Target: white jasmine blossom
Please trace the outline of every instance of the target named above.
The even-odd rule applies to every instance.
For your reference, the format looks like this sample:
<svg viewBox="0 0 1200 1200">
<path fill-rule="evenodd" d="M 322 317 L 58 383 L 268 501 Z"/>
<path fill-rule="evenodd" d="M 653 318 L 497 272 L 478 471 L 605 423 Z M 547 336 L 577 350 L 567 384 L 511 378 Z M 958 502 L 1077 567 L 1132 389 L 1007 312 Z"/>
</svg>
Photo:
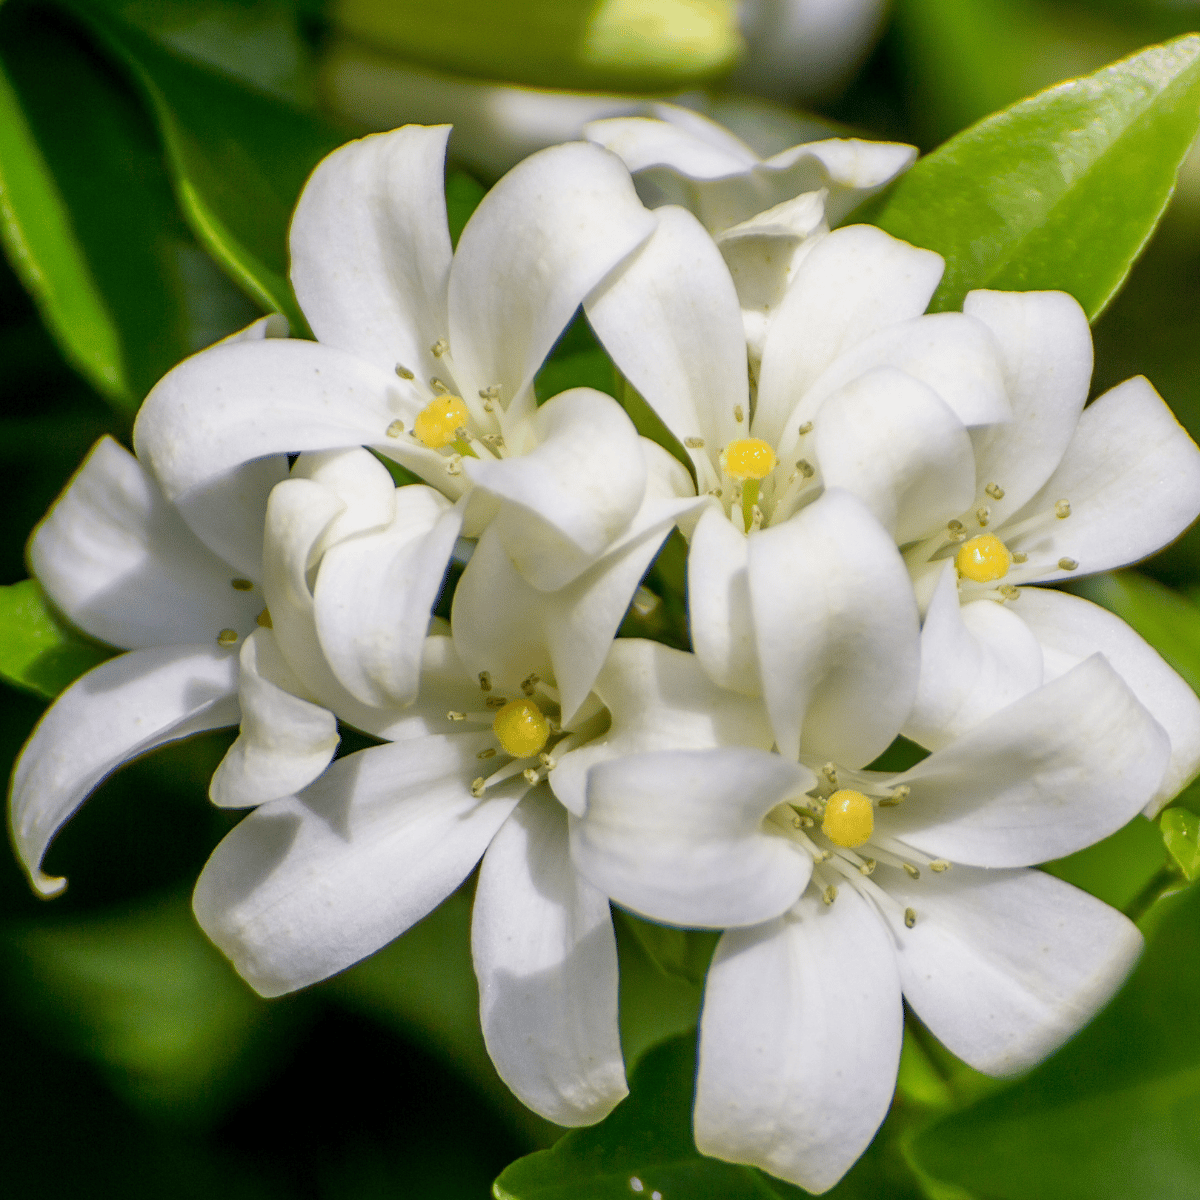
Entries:
<svg viewBox="0 0 1200 1200">
<path fill-rule="evenodd" d="M 1168 736 L 1102 656 L 1097 655 L 991 716 L 903 773 L 860 772 L 807 754 L 799 761 L 744 744 L 728 725 L 709 744 L 626 753 L 620 745 L 596 747 L 580 794 L 577 778 L 564 800 L 572 806 L 571 851 L 584 878 L 648 919 L 724 930 L 706 984 L 694 1120 L 697 1145 L 705 1154 L 754 1165 L 815 1192 L 831 1188 L 865 1148 L 887 1112 L 895 1082 L 903 1023 L 902 996 L 947 1047 L 978 1070 L 1001 1075 L 1027 1069 L 1062 1043 L 1107 1000 L 1131 967 L 1142 941 L 1133 923 L 1091 897 L 1028 866 L 1087 846 L 1127 822 L 1157 789 L 1171 751 Z"/>
</svg>

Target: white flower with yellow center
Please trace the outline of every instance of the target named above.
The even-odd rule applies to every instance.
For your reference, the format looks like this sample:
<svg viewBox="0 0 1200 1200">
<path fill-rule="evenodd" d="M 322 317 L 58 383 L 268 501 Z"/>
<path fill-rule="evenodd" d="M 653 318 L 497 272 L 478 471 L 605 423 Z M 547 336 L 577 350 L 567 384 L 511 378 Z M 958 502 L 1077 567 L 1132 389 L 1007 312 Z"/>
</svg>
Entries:
<svg viewBox="0 0 1200 1200">
<path fill-rule="evenodd" d="M 680 505 L 660 502 L 671 489 L 663 454 L 640 437 L 613 398 L 584 387 L 535 404 L 533 377 L 583 299 L 654 228 L 619 160 L 597 147 L 579 143 L 551 148 L 521 163 L 484 198 L 452 254 L 445 209 L 443 163 L 447 128 L 409 127 L 344 145 L 318 165 L 301 196 L 291 229 L 292 278 L 300 304 L 318 339 L 216 347 L 182 363 L 154 388 L 139 414 L 134 441 L 198 535 L 219 551 L 225 535 L 209 510 L 214 497 L 235 486 L 244 464 L 267 456 L 366 447 L 407 467 L 459 507 L 465 535 L 498 541 L 526 584 L 543 595 L 561 594 L 590 570 L 597 573 L 609 606 L 598 618 L 607 641 Z M 365 703 L 411 701 L 417 676 L 342 659 L 332 662 L 345 687 Z M 554 663 L 569 700 L 581 701 L 604 656 Z M 375 561 L 344 605 L 372 611 L 389 602 L 375 592 L 388 571 Z M 501 672 L 485 627 L 467 651 L 476 667 Z M 548 617 L 560 641 L 574 641 L 577 634 L 566 599 Z M 396 614 L 410 629 L 408 662 L 425 631 L 428 609 Z M 422 564 L 432 582 L 414 593 L 435 592 L 447 562 L 428 555 Z M 463 587 L 491 589 L 469 568 Z M 666 469 L 667 484 L 652 483 Z"/>
<path fill-rule="evenodd" d="M 1029 1068 L 1077 1031 L 1112 994 L 1135 960 L 1142 940 L 1132 922 L 1103 903 L 1029 866 L 1083 848 L 1122 826 L 1153 796 L 1170 757 L 1169 737 L 1102 656 L 1097 655 L 999 711 L 903 772 L 868 772 L 807 756 L 799 762 L 745 742 L 731 721 L 717 728 L 707 749 L 692 741 L 631 752 L 615 737 L 579 751 L 590 770 L 550 780 L 571 812 L 571 849 L 580 874 L 615 901 L 650 919 L 683 926 L 725 929 L 708 974 L 701 1024 L 694 1122 L 696 1144 L 704 1154 L 757 1166 L 816 1193 L 832 1187 L 870 1142 L 892 1099 L 901 1045 L 904 999 L 946 1047 L 980 1071 L 1001 1076 Z M 744 724 L 755 701 L 740 699 Z"/>
</svg>

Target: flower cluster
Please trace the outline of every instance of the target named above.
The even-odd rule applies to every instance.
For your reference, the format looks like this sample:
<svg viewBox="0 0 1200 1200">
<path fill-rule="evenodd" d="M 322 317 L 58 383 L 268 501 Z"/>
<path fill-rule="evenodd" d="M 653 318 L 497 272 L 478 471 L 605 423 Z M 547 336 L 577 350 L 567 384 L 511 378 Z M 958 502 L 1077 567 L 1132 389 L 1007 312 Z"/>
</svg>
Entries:
<svg viewBox="0 0 1200 1200">
<path fill-rule="evenodd" d="M 11 794 L 14 840 L 36 889 L 49 896 L 65 884 L 40 870 L 50 840 L 103 777 L 138 753 L 207 728 L 239 726 L 209 789 L 214 804 L 252 810 L 216 848 L 194 892 L 198 921 L 260 994 L 277 995 L 331 976 L 403 933 L 478 869 L 472 936 L 484 1035 L 499 1072 L 526 1105 L 564 1126 L 597 1122 L 625 1095 L 611 901 L 662 924 L 723 930 L 706 982 L 693 1122 L 699 1149 L 820 1191 L 833 1186 L 869 1142 L 891 1103 L 906 1001 L 947 1048 L 981 1071 L 1024 1070 L 1073 1034 L 1125 978 L 1141 942 L 1127 918 L 1032 866 L 1086 847 L 1169 800 L 1200 770 L 1200 701 L 1135 633 L 1101 608 L 1041 584 L 1138 560 L 1179 535 L 1200 511 L 1200 454 L 1145 379 L 1133 379 L 1087 405 L 1092 347 L 1085 314 L 1065 293 L 972 292 L 959 313 L 926 314 L 943 261 L 845 216 L 913 161 L 908 147 L 832 140 L 762 159 L 706 120 L 665 108 L 658 116 L 595 122 L 585 140 L 533 154 L 488 193 L 452 249 L 442 185 L 446 128 L 407 127 L 346 145 L 316 167 L 291 226 L 292 282 L 315 339 L 293 337 L 272 317 L 178 365 L 148 396 L 135 426 L 135 457 L 109 438 L 98 444 L 33 536 L 29 559 L 46 596 L 82 631 L 127 651 L 76 681 L 50 708 L 19 758 Z M 619 372 L 618 395 L 638 394 L 666 435 L 650 441 L 612 395 L 582 386 L 537 402 L 534 377 L 579 309 Z M 687 540 L 688 652 L 616 633 L 657 553 L 675 529 Z M 905 770 L 875 763 L 902 736 L 915 745 Z M 336 758 L 342 725 L 380 743 Z"/>
</svg>

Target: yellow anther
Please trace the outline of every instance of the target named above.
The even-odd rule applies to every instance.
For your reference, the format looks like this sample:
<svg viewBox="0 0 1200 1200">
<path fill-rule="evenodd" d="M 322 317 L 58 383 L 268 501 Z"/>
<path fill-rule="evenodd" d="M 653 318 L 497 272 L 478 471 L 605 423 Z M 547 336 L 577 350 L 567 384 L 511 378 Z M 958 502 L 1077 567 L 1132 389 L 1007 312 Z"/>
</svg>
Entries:
<svg viewBox="0 0 1200 1200">
<path fill-rule="evenodd" d="M 813 421 L 808 421 L 799 426 L 798 430 L 799 436 L 804 436 L 811 432 L 813 428 Z"/>
<path fill-rule="evenodd" d="M 745 415 L 743 406 L 739 404 L 734 406 L 733 414 L 736 422 L 740 424 L 745 421 Z"/>
<path fill-rule="evenodd" d="M 256 622 L 258 626 L 269 629 L 273 628 L 272 620 L 268 609 L 265 608 L 257 615 Z"/>
<path fill-rule="evenodd" d="M 915 880 L 920 878 L 920 869 L 913 864 L 906 861 L 901 863 L 904 870 L 909 877 Z"/>
<path fill-rule="evenodd" d="M 404 424 L 402 420 L 396 419 L 389 423 L 385 431 L 386 435 L 391 438 L 399 438 L 404 432 Z"/>
<path fill-rule="evenodd" d="M 796 467 L 800 474 L 806 479 L 811 479 L 815 474 L 815 469 L 809 461 L 805 459 L 797 460 Z"/>
<path fill-rule="evenodd" d="M 991 513 L 989 506 L 982 506 L 977 509 L 975 514 L 978 523 L 980 527 L 985 527 L 989 524 Z"/>
<path fill-rule="evenodd" d="M 549 722 L 536 703 L 528 699 L 512 700 L 498 711 L 493 723 L 493 730 L 502 748 L 515 758 L 525 758 L 537 755 L 546 744 L 550 731 Z"/>
<path fill-rule="evenodd" d="M 835 792 L 828 798 L 822 823 L 822 833 L 837 845 L 848 848 L 858 847 L 870 839 L 874 826 L 873 806 L 869 798 L 862 793 L 847 788 Z"/>
<path fill-rule="evenodd" d="M 486 671 L 481 671 L 478 677 L 481 690 L 486 693 L 491 691 L 492 687 L 492 682 L 490 673 Z"/>
<path fill-rule="evenodd" d="M 253 583 L 251 580 L 239 577 L 231 580 L 231 585 L 234 590 L 245 592 L 253 589 Z"/>
<path fill-rule="evenodd" d="M 949 861 L 945 859 L 938 859 L 930 862 L 929 866 L 932 871 L 936 873 L 942 873 L 949 869 L 951 865 Z"/>
<path fill-rule="evenodd" d="M 449 342 L 444 338 L 440 338 L 431 345 L 430 350 L 431 354 L 435 357 L 441 357 L 449 351 Z"/>
<path fill-rule="evenodd" d="M 1022 564 L 1028 561 L 1028 555 L 1021 552 L 1013 552 L 1012 558 L 1015 564 Z"/>
<path fill-rule="evenodd" d="M 1073 571 L 1077 569 L 1079 565 L 1078 561 L 1069 557 L 1063 557 L 1058 560 L 1058 565 L 1061 570 L 1068 571 Z"/>
<path fill-rule="evenodd" d="M 905 926 L 910 929 L 914 927 L 917 919 L 917 915 L 915 909 L 909 907 L 905 909 L 904 918 Z"/>
<path fill-rule="evenodd" d="M 227 627 L 219 632 L 216 639 L 218 645 L 223 648 L 227 648 L 236 644 L 238 640 L 238 635 L 236 631 Z"/>
<path fill-rule="evenodd" d="M 457 431 L 469 421 L 469 411 L 461 398 L 454 395 L 441 395 L 426 406 L 416 418 L 413 433 L 426 446 L 433 449 L 439 449 L 453 442 L 457 435 Z"/>
<path fill-rule="evenodd" d="M 994 482 L 990 482 L 986 486 L 984 490 L 991 498 L 998 501 L 1004 498 L 1005 493 L 1004 489 Z"/>
<path fill-rule="evenodd" d="M 414 379 L 414 373 L 402 364 L 397 363 L 395 366 L 395 372 L 397 376 L 408 381 Z"/>
<path fill-rule="evenodd" d="M 974 582 L 983 583 L 998 580 L 1006 575 L 1012 563 L 1012 555 L 1001 539 L 991 534 L 981 534 L 967 540 L 958 551 L 955 561 L 959 575 Z"/>
<path fill-rule="evenodd" d="M 865 858 L 859 868 L 860 873 L 864 876 L 868 876 L 872 875 L 877 865 L 877 860 L 870 858 Z"/>
<path fill-rule="evenodd" d="M 1004 584 L 997 589 L 1004 600 L 1014 601 L 1020 598 L 1020 590 L 1016 587 L 1010 584 Z"/>
<path fill-rule="evenodd" d="M 742 480 L 760 480 L 766 477 L 775 466 L 776 458 L 771 446 L 761 439 L 755 438 L 739 439 L 729 443 L 724 452 L 724 469 L 731 478 Z"/>
<path fill-rule="evenodd" d="M 537 784 L 539 781 L 539 776 L 537 771 L 532 768 L 527 768 L 521 774 L 528 784 L 533 785 Z"/>
<path fill-rule="evenodd" d="M 689 437 L 684 439 L 685 446 L 692 449 L 700 449 L 705 447 L 705 442 L 703 438 L 697 437 Z"/>
<path fill-rule="evenodd" d="M 1055 502 L 1055 516 L 1059 519 L 1067 519 L 1071 514 L 1071 506 L 1068 500 L 1061 499 Z"/>
<path fill-rule="evenodd" d="M 484 760 L 494 757 L 497 753 L 496 749 L 492 747 L 489 747 L 482 750 L 477 753 L 477 759 Z"/>
<path fill-rule="evenodd" d="M 467 720 L 467 714 L 461 711 L 451 710 L 446 713 L 446 719 L 455 722 L 461 722 Z"/>
<path fill-rule="evenodd" d="M 485 704 L 488 709 L 494 710 L 503 708 L 508 702 L 507 698 L 503 696 L 490 695 L 485 699 Z"/>
<path fill-rule="evenodd" d="M 838 896 L 838 888 L 831 884 L 826 887 L 823 892 L 821 897 L 823 902 L 826 906 L 832 905 Z"/>
<path fill-rule="evenodd" d="M 476 798 L 481 798 L 484 794 L 486 783 L 484 777 L 478 777 L 473 780 L 470 788 L 472 796 Z"/>
</svg>

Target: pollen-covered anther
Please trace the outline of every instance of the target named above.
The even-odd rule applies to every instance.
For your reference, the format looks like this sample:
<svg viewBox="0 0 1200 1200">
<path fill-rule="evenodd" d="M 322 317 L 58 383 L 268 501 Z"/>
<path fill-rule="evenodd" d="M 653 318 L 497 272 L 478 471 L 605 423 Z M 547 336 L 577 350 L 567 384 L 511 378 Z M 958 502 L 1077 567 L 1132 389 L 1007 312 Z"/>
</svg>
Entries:
<svg viewBox="0 0 1200 1200">
<path fill-rule="evenodd" d="M 822 900 L 825 905 L 829 906 L 833 904 L 837 897 L 838 893 L 838 888 L 834 885 L 830 884 L 824 890 L 822 894 Z"/>
<path fill-rule="evenodd" d="M 916 911 L 913 908 L 909 907 L 905 909 L 904 920 L 905 926 L 910 929 L 914 927 L 917 917 Z"/>
<path fill-rule="evenodd" d="M 700 437 L 689 437 L 684 439 L 684 445 L 689 448 L 694 449 L 703 449 L 705 446 L 705 440 Z"/>
<path fill-rule="evenodd" d="M 444 338 L 440 338 L 430 346 L 430 351 L 433 356 L 439 358 L 448 352 L 450 347 L 448 341 Z"/>
<path fill-rule="evenodd" d="M 482 798 L 486 785 L 486 780 L 482 777 L 477 777 L 472 782 L 470 788 L 471 793 L 474 798 Z"/>
<path fill-rule="evenodd" d="M 1078 561 L 1069 557 L 1063 557 L 1058 560 L 1058 568 L 1065 571 L 1073 571 L 1077 569 L 1079 565 Z"/>
<path fill-rule="evenodd" d="M 1020 598 L 1020 590 L 1016 586 L 1009 584 L 1005 584 L 1000 586 L 998 590 L 1004 600 L 1014 601 Z"/>
<path fill-rule="evenodd" d="M 985 493 L 994 500 L 998 501 L 1002 499 L 1005 494 L 1004 489 L 994 482 L 989 482 L 985 488 Z"/>
<path fill-rule="evenodd" d="M 813 421 L 807 421 L 799 426 L 798 433 L 800 436 L 804 436 L 811 432 L 813 428 Z"/>
<path fill-rule="evenodd" d="M 256 624 L 260 627 L 269 629 L 273 628 L 272 620 L 270 614 L 269 609 L 265 608 L 257 615 Z"/>
<path fill-rule="evenodd" d="M 722 459 L 722 467 L 730 477 L 737 480 L 762 480 L 775 468 L 776 460 L 774 452 L 768 443 L 758 438 L 735 439 L 726 446 Z"/>
<path fill-rule="evenodd" d="M 458 430 L 469 422 L 469 411 L 461 397 L 447 394 L 439 396 L 428 404 L 418 415 L 414 424 L 413 433 L 427 448 L 439 449 L 454 442 Z"/>
<path fill-rule="evenodd" d="M 531 785 L 536 785 L 539 781 L 540 777 L 537 770 L 533 768 L 526 768 L 522 773 L 523 778 Z"/>
<path fill-rule="evenodd" d="M 734 406 L 733 413 L 735 421 L 740 424 L 744 422 L 745 418 L 744 410 L 742 405 L 739 404 Z"/>
<path fill-rule="evenodd" d="M 227 627 L 219 632 L 216 639 L 218 645 L 223 648 L 227 648 L 236 644 L 238 640 L 238 635 L 236 631 Z"/>
<path fill-rule="evenodd" d="M 879 799 L 879 807 L 894 807 L 900 805 L 907 797 L 910 793 L 910 789 L 908 785 L 900 785 L 895 788 L 890 796 Z"/>
<path fill-rule="evenodd" d="M 497 753 L 496 749 L 492 747 L 489 747 L 482 750 L 477 753 L 477 759 L 484 760 L 494 757 Z"/>
<path fill-rule="evenodd" d="M 854 848 L 869 841 L 874 829 L 874 810 L 871 800 L 861 792 L 849 789 L 840 789 L 827 799 L 821 830 L 824 835 L 837 845 L 847 848 Z"/>
<path fill-rule="evenodd" d="M 536 689 L 537 684 L 541 682 L 541 678 L 536 672 L 530 674 L 521 682 L 520 687 L 524 695 L 528 697 L 533 695 Z"/>
<path fill-rule="evenodd" d="M 239 577 L 231 580 L 231 586 L 234 590 L 244 592 L 252 590 L 254 585 L 251 580 Z"/>
<path fill-rule="evenodd" d="M 906 861 L 901 864 L 904 870 L 911 878 L 915 880 L 920 878 L 920 869 L 913 864 Z"/>
<path fill-rule="evenodd" d="M 394 369 L 397 376 L 402 379 L 407 380 L 411 380 L 415 378 L 414 373 L 402 364 L 397 363 Z"/>
<path fill-rule="evenodd" d="M 537 755 L 544 747 L 550 735 L 549 721 L 536 703 L 528 699 L 518 699 L 508 703 L 496 713 L 493 723 L 493 732 L 504 751 L 516 758 L 528 758 Z"/>
<path fill-rule="evenodd" d="M 930 862 L 929 866 L 932 871 L 936 873 L 941 873 L 947 871 L 951 865 L 949 861 L 945 859 L 938 859 Z"/>
<path fill-rule="evenodd" d="M 451 710 L 446 713 L 446 718 L 451 721 L 456 722 L 466 721 L 467 717 L 467 713 L 455 710 Z"/>
<path fill-rule="evenodd" d="M 492 687 L 492 681 L 489 671 L 480 671 L 478 678 L 480 687 L 482 691 L 486 693 L 491 691 Z"/>
<path fill-rule="evenodd" d="M 805 459 L 797 460 L 796 468 L 801 475 L 806 479 L 811 479 L 815 474 L 815 469 L 811 463 Z"/>
<path fill-rule="evenodd" d="M 398 438 L 404 434 L 404 424 L 402 420 L 396 419 L 389 423 L 385 431 L 387 437 L 392 438 Z"/>
<path fill-rule="evenodd" d="M 980 506 L 975 513 L 976 519 L 980 527 L 986 527 L 989 523 L 991 515 L 990 507 L 986 506 Z"/>
<path fill-rule="evenodd" d="M 956 556 L 955 563 L 960 577 L 979 583 L 993 582 L 1004 577 L 1012 565 L 1012 555 L 1001 539 L 991 534 L 979 534 L 963 543 Z"/>
<path fill-rule="evenodd" d="M 1071 515 L 1072 509 L 1069 501 L 1065 499 L 1061 499 L 1056 501 L 1054 509 L 1056 518 L 1061 520 L 1066 519 Z"/>
</svg>

